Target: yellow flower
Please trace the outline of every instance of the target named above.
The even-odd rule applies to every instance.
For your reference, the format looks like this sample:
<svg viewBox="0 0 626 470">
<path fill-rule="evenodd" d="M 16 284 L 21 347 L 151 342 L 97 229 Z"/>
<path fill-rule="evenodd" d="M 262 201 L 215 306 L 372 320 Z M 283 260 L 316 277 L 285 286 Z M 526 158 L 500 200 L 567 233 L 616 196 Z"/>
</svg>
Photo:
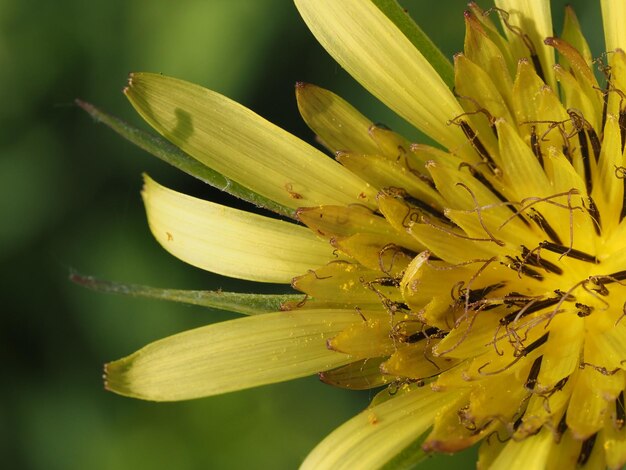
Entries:
<svg viewBox="0 0 626 470">
<path fill-rule="evenodd" d="M 185 262 L 223 275 L 262 282 L 289 283 L 304 296 L 275 297 L 231 308 L 252 315 L 171 336 L 106 366 L 106 386 L 116 393 L 151 400 L 180 400 L 217 394 L 317 373 L 329 384 L 352 389 L 384 388 L 369 408 L 333 432 L 308 456 L 303 468 L 371 468 L 416 461 L 426 452 L 455 452 L 480 442 L 479 468 L 619 468 L 626 463 L 625 403 L 626 317 L 626 214 L 624 145 L 626 138 L 626 4 L 621 0 L 601 1 L 607 52 L 594 63 L 573 11 L 567 8 L 562 37 L 554 38 L 549 1 L 499 0 L 487 12 L 472 3 L 465 15 L 465 52 L 455 56 L 453 70 L 421 35 L 419 29 L 384 0 L 296 0 L 297 8 L 318 40 L 353 77 L 404 119 L 431 137 L 439 147 L 413 144 L 387 128 L 377 126 L 336 95 L 311 85 L 298 84 L 296 97 L 303 118 L 336 157 L 336 161 L 219 94 L 176 79 L 145 73 L 132 74 L 125 94 L 146 121 L 191 158 L 185 165 L 204 164 L 223 177 L 224 188 L 301 222 L 296 224 L 240 211 L 171 191 L 146 178 L 143 194 L 151 231 L 164 248 Z"/>
</svg>

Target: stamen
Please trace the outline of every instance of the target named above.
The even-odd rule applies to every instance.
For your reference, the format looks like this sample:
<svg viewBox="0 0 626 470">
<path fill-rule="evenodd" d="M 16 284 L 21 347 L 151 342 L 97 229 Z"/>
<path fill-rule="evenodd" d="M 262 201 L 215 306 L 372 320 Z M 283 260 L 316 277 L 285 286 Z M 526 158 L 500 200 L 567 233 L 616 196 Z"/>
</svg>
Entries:
<svg viewBox="0 0 626 470">
<path fill-rule="evenodd" d="M 457 98 L 467 100 L 475 104 L 477 110 L 469 112 L 466 112 L 456 117 L 455 120 L 463 116 L 482 114 L 487 118 L 490 127 L 494 133 L 495 137 L 498 138 L 497 128 L 495 124 L 496 119 L 486 108 L 482 107 L 480 103 L 475 99 L 469 96 L 457 95 L 456 90 L 452 90 Z"/>
<path fill-rule="evenodd" d="M 521 207 L 516 211 L 522 212 L 533 207 L 535 205 L 541 202 L 544 202 L 558 207 L 568 209 L 569 215 L 570 248 L 573 244 L 574 228 L 574 216 L 573 212 L 577 209 L 583 211 L 584 209 L 578 206 L 572 206 L 572 196 L 580 194 L 578 190 L 573 188 L 566 192 L 559 193 L 546 197 L 541 198 L 537 197 L 527 197 L 521 201 Z M 567 205 L 552 200 L 562 196 L 567 196 Z M 502 223 L 499 227 L 499 229 L 503 227 L 514 218 L 511 216 Z"/>
<path fill-rule="evenodd" d="M 556 439 L 557 443 L 560 442 L 562 436 L 566 431 L 568 428 L 566 421 L 566 419 L 567 413 L 565 412 L 562 417 L 557 426 L 556 431 Z"/>
<path fill-rule="evenodd" d="M 625 285 L 620 282 L 626 280 L 626 270 L 622 271 L 619 271 L 608 275 L 592 276 L 589 279 L 594 282 L 605 284 L 616 282 L 621 285 Z"/>
<path fill-rule="evenodd" d="M 473 210 L 466 212 L 475 212 L 477 216 L 479 223 L 488 236 L 490 241 L 492 241 L 499 246 L 505 246 L 505 242 L 496 238 L 489 230 L 484 222 L 482 218 L 482 210 L 487 209 L 493 207 L 492 205 L 488 206 L 480 206 L 476 197 L 472 190 L 468 186 L 463 183 L 458 182 L 460 183 L 456 183 L 456 186 L 459 186 L 465 189 L 470 195 L 473 201 L 475 206 Z"/>
<path fill-rule="evenodd" d="M 581 466 L 585 465 L 589 459 L 593 450 L 595 442 L 596 442 L 597 434 L 598 433 L 594 434 L 583 442 L 580 453 L 578 457 L 577 464 Z"/>
<path fill-rule="evenodd" d="M 517 257 L 505 256 L 511 262 L 508 264 L 503 262 L 502 264 L 511 269 L 516 270 L 519 276 L 524 275 L 528 277 L 536 279 L 540 281 L 544 281 L 544 276 L 535 270 L 526 266 L 523 261 Z"/>
<path fill-rule="evenodd" d="M 601 222 L 600 213 L 595 202 L 591 196 L 586 199 L 588 199 L 588 207 L 586 208 L 592 220 L 595 231 L 597 235 L 601 235 Z"/>
<path fill-rule="evenodd" d="M 576 303 L 575 306 L 579 309 L 577 313 L 578 316 L 582 318 L 583 317 L 589 316 L 592 312 L 593 311 L 593 307 L 587 305 L 582 303 Z"/>
<path fill-rule="evenodd" d="M 526 247 L 522 245 L 522 255 L 524 259 L 524 263 L 527 263 L 535 267 L 539 267 L 549 272 L 560 275 L 563 274 L 563 270 L 558 266 L 549 261 L 542 259 L 537 249 L 531 251 Z"/>
<path fill-rule="evenodd" d="M 618 430 L 621 430 L 626 422 L 626 412 L 624 398 L 624 393 L 625 392 L 621 391 L 617 398 L 615 403 L 616 409 L 616 414 L 615 425 Z"/>
<path fill-rule="evenodd" d="M 534 154 L 537 158 L 541 166 L 543 167 L 544 163 L 542 154 L 537 134 L 536 133 L 536 126 L 532 125 L 531 128 L 531 134 L 530 138 L 531 148 Z"/>
<path fill-rule="evenodd" d="M 396 259 L 400 255 L 404 255 L 411 259 L 416 257 L 418 254 L 404 247 L 391 243 L 389 243 L 382 247 L 378 254 L 378 258 L 379 266 L 380 270 L 385 274 L 389 275 L 393 269 Z M 393 250 L 389 267 L 385 267 L 384 253 Z"/>
<path fill-rule="evenodd" d="M 478 154 L 483 162 L 485 162 L 492 172 L 495 174 L 500 173 L 493 159 L 476 134 L 469 124 L 464 120 L 461 119 L 455 120 L 454 119 L 449 122 L 459 125 L 467 138 L 474 149 Z"/>
<path fill-rule="evenodd" d="M 504 326 L 508 325 L 514 321 L 517 321 L 526 316 L 530 314 L 552 306 L 558 303 L 561 299 L 561 297 L 555 297 L 542 300 L 532 300 L 525 306 L 518 310 L 512 312 L 508 314 L 500 319 L 500 325 Z"/>
<path fill-rule="evenodd" d="M 550 239 L 554 242 L 558 244 L 562 244 L 561 240 L 556 232 L 547 221 L 541 213 L 534 208 L 531 208 L 528 215 Z"/>
<path fill-rule="evenodd" d="M 433 216 L 449 225 L 451 224 L 450 220 L 440 211 L 421 200 L 413 197 L 404 191 L 403 199 L 410 205 L 416 207 L 425 212 Z M 391 189 L 398 189 L 396 188 L 388 188 Z"/>
<path fill-rule="evenodd" d="M 513 354 L 515 355 L 519 354 L 520 356 L 525 357 L 526 356 L 547 342 L 549 336 L 549 332 L 546 333 L 526 347 L 522 347 L 522 348 L 518 353 L 517 351 Z"/>
<path fill-rule="evenodd" d="M 620 214 L 620 223 L 626 215 L 626 167 L 620 166 L 614 166 L 615 177 L 623 181 L 623 195 L 622 206 Z"/>
<path fill-rule="evenodd" d="M 532 365 L 527 379 L 525 383 L 525 388 L 530 391 L 534 390 L 537 383 L 537 379 L 540 371 L 543 355 L 535 359 Z"/>
<path fill-rule="evenodd" d="M 616 368 L 612 370 L 608 370 L 607 368 L 603 366 L 599 366 L 589 363 L 585 362 L 581 362 L 579 366 L 580 369 L 584 369 L 586 367 L 590 367 L 601 374 L 605 376 L 611 376 L 622 370 L 620 367 Z"/>
<path fill-rule="evenodd" d="M 587 194 L 591 194 L 592 188 L 591 171 L 589 153 L 589 149 L 586 135 L 581 129 L 578 133 L 578 135 L 581 157 L 583 164 L 585 176 L 584 177 L 586 186 Z"/>
<path fill-rule="evenodd" d="M 522 213 L 515 210 L 514 206 L 510 203 L 509 199 L 504 196 L 488 181 L 484 175 L 477 170 L 470 164 L 466 162 L 462 162 L 457 169 L 468 168 L 470 174 L 482 184 L 490 191 L 501 201 L 505 203 L 505 207 L 509 208 L 526 226 L 530 226 L 529 222 L 525 219 Z"/>
<path fill-rule="evenodd" d="M 497 11 L 500 15 L 504 26 L 520 38 L 528 48 L 533 65 L 538 76 L 545 82 L 545 77 L 536 49 L 529 36 L 519 27 L 510 24 L 509 19 L 509 12 L 503 9 L 492 7 L 484 13 L 485 17 L 493 11 Z"/>
<path fill-rule="evenodd" d="M 407 205 L 409 210 L 403 221 L 403 225 L 408 228 L 408 222 L 418 222 L 422 211 L 428 214 L 448 225 L 453 225 L 451 221 L 440 211 L 436 208 L 423 201 L 408 194 L 405 189 L 396 187 L 385 187 L 381 192 L 386 195 L 403 200 Z M 412 211 L 412 208 L 417 209 L 417 211 Z"/>
<path fill-rule="evenodd" d="M 598 162 L 601 151 L 601 143 L 599 138 L 596 132 L 590 124 L 586 121 L 586 132 L 590 140 L 596 164 Z"/>
<path fill-rule="evenodd" d="M 603 105 L 602 114 L 601 129 L 604 129 L 608 112 L 609 91 L 611 84 L 611 74 L 609 69 L 602 70 L 602 67 L 599 67 L 602 72 L 606 71 L 606 88 L 602 91 Z M 624 140 L 622 135 L 622 149 L 623 151 L 624 144 L 623 140 Z M 621 111 L 620 113 L 620 119 L 621 117 Z"/>
<path fill-rule="evenodd" d="M 482 288 L 474 289 L 467 291 L 464 293 L 467 297 L 466 296 L 467 300 L 471 305 L 479 301 L 484 299 L 489 293 L 494 291 L 507 285 L 503 282 L 499 282 L 491 285 L 486 286 Z"/>
<path fill-rule="evenodd" d="M 619 125 L 620 135 L 622 139 L 622 152 L 624 152 L 624 144 L 626 144 L 626 111 L 625 109 L 621 109 L 619 113 L 619 117 L 618 121 Z"/>
<path fill-rule="evenodd" d="M 413 334 L 406 337 L 405 342 L 410 344 L 412 343 L 416 343 L 424 339 L 428 339 L 432 336 L 437 335 L 441 335 L 442 331 L 435 327 L 430 327 L 425 330 Z"/>
<path fill-rule="evenodd" d="M 538 245 L 543 249 L 559 254 L 563 256 L 569 257 L 583 261 L 598 264 L 599 260 L 593 255 L 572 248 L 546 241 L 543 241 Z"/>
</svg>

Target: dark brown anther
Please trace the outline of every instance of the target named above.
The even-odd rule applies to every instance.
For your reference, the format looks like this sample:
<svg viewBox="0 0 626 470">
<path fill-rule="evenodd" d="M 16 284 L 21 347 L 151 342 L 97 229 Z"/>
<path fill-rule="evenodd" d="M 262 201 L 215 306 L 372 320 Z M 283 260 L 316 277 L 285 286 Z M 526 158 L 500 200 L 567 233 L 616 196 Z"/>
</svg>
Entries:
<svg viewBox="0 0 626 470">
<path fill-rule="evenodd" d="M 515 356 L 520 356 L 524 357 L 526 356 L 543 345 L 547 342 L 549 336 L 549 332 L 546 333 L 526 347 L 524 347 L 518 352 L 514 353 Z"/>
<path fill-rule="evenodd" d="M 622 207 L 620 215 L 620 223 L 626 216 L 626 179 L 623 179 L 624 197 L 623 195 Z"/>
<path fill-rule="evenodd" d="M 538 137 L 536 133 L 536 126 L 532 125 L 531 128 L 531 134 L 530 138 L 531 148 L 534 154 L 543 168 L 544 162 Z"/>
<path fill-rule="evenodd" d="M 461 119 L 455 122 L 461 127 L 463 132 L 470 142 L 470 143 L 481 159 L 490 169 L 495 175 L 497 168 L 493 159 L 490 155 L 485 147 L 467 121 Z"/>
<path fill-rule="evenodd" d="M 425 330 L 421 332 L 415 333 L 405 338 L 405 343 L 416 343 L 420 341 L 431 337 L 439 334 L 442 332 L 438 328 L 434 327 L 430 327 Z"/>
<path fill-rule="evenodd" d="M 559 442 L 563 434 L 565 433 L 568 428 L 566 421 L 566 413 L 564 413 L 557 426 L 556 431 L 556 441 Z"/>
<path fill-rule="evenodd" d="M 583 442 L 577 461 L 577 465 L 581 466 L 585 465 L 589 459 L 593 450 L 597 436 L 597 432 Z"/>
<path fill-rule="evenodd" d="M 538 280 L 543 282 L 544 276 L 535 270 L 526 266 L 524 262 L 517 257 L 514 258 L 510 256 L 505 257 L 508 259 L 510 263 L 503 263 L 505 266 L 518 272 L 519 275 L 524 275 Z"/>
<path fill-rule="evenodd" d="M 611 74 L 609 70 L 603 69 L 604 66 L 599 66 L 600 70 L 606 73 L 606 88 L 602 90 L 603 102 L 601 129 L 604 129 L 606 122 L 608 111 L 609 91 L 611 82 Z M 622 151 L 624 146 L 623 139 L 622 137 Z"/>
<path fill-rule="evenodd" d="M 551 262 L 541 258 L 538 253 L 533 253 L 526 247 L 522 245 L 522 254 L 524 262 L 532 266 L 542 268 L 547 271 L 559 275 L 563 274 L 563 270 L 558 266 Z"/>
<path fill-rule="evenodd" d="M 609 284 L 614 282 L 618 282 L 626 280 L 626 270 L 622 270 L 624 271 L 619 271 L 608 275 L 596 276 L 593 279 L 594 282 L 605 284 Z"/>
<path fill-rule="evenodd" d="M 595 264 L 599 263 L 598 259 L 593 255 L 571 248 L 561 245 L 546 241 L 543 241 L 538 245 L 543 249 L 568 257 Z"/>
<path fill-rule="evenodd" d="M 586 133 L 581 130 L 578 133 L 579 144 L 585 175 L 585 182 L 586 186 L 587 194 L 591 194 L 592 187 L 591 172 L 590 160 L 589 155 L 589 150 Z"/>
<path fill-rule="evenodd" d="M 596 164 L 599 160 L 601 149 L 601 143 L 599 138 L 596 132 L 591 125 L 587 123 L 586 132 L 590 140 L 594 157 Z"/>
<path fill-rule="evenodd" d="M 619 117 L 618 122 L 620 130 L 621 142 L 621 149 L 623 153 L 626 142 L 626 109 L 622 109 L 619 113 Z"/>
<path fill-rule="evenodd" d="M 477 302 L 484 299 L 488 294 L 496 290 L 505 286 L 506 283 L 500 282 L 477 289 L 473 289 L 468 291 L 465 291 L 460 300 L 466 301 L 470 304 Z"/>
<path fill-rule="evenodd" d="M 601 235 L 601 218 L 599 210 L 595 202 L 590 195 L 588 198 L 588 204 L 587 211 L 591 217 L 594 228 L 597 235 Z"/>
<path fill-rule="evenodd" d="M 593 307 L 587 305 L 582 303 L 577 302 L 575 305 L 578 310 L 577 315 L 580 317 L 584 317 L 588 316 L 592 313 L 593 309 Z"/>
<path fill-rule="evenodd" d="M 618 430 L 621 430 L 626 422 L 626 412 L 624 398 L 624 392 L 622 391 L 618 396 L 615 403 L 616 407 L 616 414 L 615 425 Z"/>
<path fill-rule="evenodd" d="M 532 365 L 527 379 L 525 383 L 525 388 L 530 391 L 534 390 L 537 383 L 537 379 L 540 371 L 543 356 L 538 356 L 540 357 L 536 358 Z"/>
<path fill-rule="evenodd" d="M 495 188 L 485 177 L 485 176 L 468 163 L 463 162 L 459 165 L 459 169 L 463 168 L 467 168 L 472 176 L 482 184 L 495 196 L 502 202 L 507 203 L 505 206 L 521 220 L 526 226 L 530 226 L 529 222 L 526 220 L 520 212 L 516 210 L 514 206 L 508 204 L 510 201 L 497 190 Z"/>
<path fill-rule="evenodd" d="M 550 239 L 552 242 L 559 244 L 563 244 L 560 238 L 554 229 L 550 225 L 540 212 L 533 208 L 532 207 L 528 215 Z"/>
<path fill-rule="evenodd" d="M 555 297 L 542 300 L 532 301 L 525 306 L 518 310 L 512 312 L 508 314 L 500 319 L 500 324 L 503 326 L 507 325 L 517 319 L 520 319 L 530 314 L 552 306 L 557 304 L 561 299 L 561 297 Z"/>
</svg>

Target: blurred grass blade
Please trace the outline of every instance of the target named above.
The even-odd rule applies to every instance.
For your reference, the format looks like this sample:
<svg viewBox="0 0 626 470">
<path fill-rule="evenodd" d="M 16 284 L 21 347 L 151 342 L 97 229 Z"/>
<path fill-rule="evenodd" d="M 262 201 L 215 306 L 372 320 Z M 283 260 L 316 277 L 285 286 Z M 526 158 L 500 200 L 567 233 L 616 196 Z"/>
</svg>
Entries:
<svg viewBox="0 0 626 470">
<path fill-rule="evenodd" d="M 291 218 L 296 218 L 294 210 L 271 200 L 247 188 L 206 166 L 160 136 L 154 135 L 134 127 L 123 121 L 102 111 L 91 104 L 77 99 L 76 104 L 90 115 L 98 122 L 103 123 L 123 137 L 156 157 L 214 187 L 253 204 Z"/>
<path fill-rule="evenodd" d="M 454 70 L 452 64 L 432 41 L 412 19 L 396 0 L 371 0 L 395 25 L 420 52 L 438 73 L 451 90 L 454 86 Z"/>
<path fill-rule="evenodd" d="M 136 297 L 165 300 L 201 306 L 248 315 L 254 315 L 279 311 L 283 302 L 298 302 L 303 300 L 303 295 L 290 295 L 254 294 L 214 291 L 188 290 L 164 289 L 147 286 L 117 283 L 98 279 L 73 272 L 70 276 L 70 280 L 79 285 L 99 292 L 112 293 Z"/>
</svg>

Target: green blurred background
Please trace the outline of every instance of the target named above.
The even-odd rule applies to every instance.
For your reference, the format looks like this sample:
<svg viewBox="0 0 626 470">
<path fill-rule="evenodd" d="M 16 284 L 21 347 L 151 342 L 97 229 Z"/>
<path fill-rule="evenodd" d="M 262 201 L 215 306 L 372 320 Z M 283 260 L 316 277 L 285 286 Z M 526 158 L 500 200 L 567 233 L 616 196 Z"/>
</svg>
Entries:
<svg viewBox="0 0 626 470">
<path fill-rule="evenodd" d="M 225 0 L 172 2 L 164 0 L 54 1 L 0 0 L 0 198 L 0 252 L 3 300 L 0 350 L 4 377 L 0 391 L 0 454 L 5 469 L 98 469 L 294 468 L 321 437 L 366 406 L 372 394 L 348 392 L 323 385 L 314 377 L 191 402 L 159 404 L 136 401 L 104 392 L 101 380 L 102 363 L 127 355 L 150 341 L 190 328 L 235 316 L 200 308 L 99 294 L 81 289 L 67 281 L 71 269 L 107 279 L 176 288 L 277 292 L 279 288 L 229 280 L 185 265 L 163 251 L 149 234 L 140 199 L 141 173 L 145 171 L 165 185 L 216 201 L 237 204 L 126 143 L 72 105 L 79 97 L 142 127 L 121 92 L 129 71 L 154 71 L 193 81 L 226 94 L 309 142 L 313 136 L 298 118 L 293 86 L 297 80 L 315 83 L 342 94 L 373 120 L 404 131 L 408 128 L 372 98 L 318 46 L 289 0 Z M 464 1 L 429 2 L 416 0 L 402 2 L 448 56 L 462 48 Z M 595 34 L 592 47 L 596 54 L 602 46 L 599 11 L 594 2 L 574 2 L 586 32 Z M 473 468 L 474 450 L 450 460 L 440 457 L 429 460 L 422 468 Z M 555 9 L 556 25 L 561 25 L 561 7 Z"/>
</svg>

